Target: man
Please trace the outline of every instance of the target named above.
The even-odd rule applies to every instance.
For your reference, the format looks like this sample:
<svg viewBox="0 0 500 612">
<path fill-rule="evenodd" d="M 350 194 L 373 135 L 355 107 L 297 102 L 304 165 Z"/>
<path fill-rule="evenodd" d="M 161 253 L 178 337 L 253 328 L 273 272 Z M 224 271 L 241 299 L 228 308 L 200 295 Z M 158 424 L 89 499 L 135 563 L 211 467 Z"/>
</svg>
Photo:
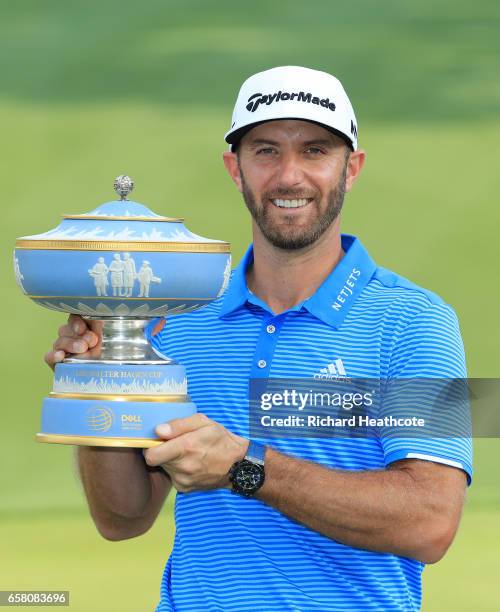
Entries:
<svg viewBox="0 0 500 612">
<path fill-rule="evenodd" d="M 357 148 L 357 123 L 348 98 L 340 82 L 329 74 L 298 67 L 280 67 L 251 76 L 242 86 L 226 138 L 232 149 L 224 154 L 224 163 L 252 215 L 253 243 L 233 275 L 226 293 L 207 308 L 169 320 L 167 334 L 159 321 L 152 322 L 147 333 L 154 348 L 186 365 L 191 396 L 200 414 L 158 426 L 157 433 L 166 442 L 145 451 L 79 448 L 79 465 L 92 516 L 102 536 L 116 541 L 142 534 L 153 524 L 171 487 L 177 489 L 175 546 L 164 572 L 158 611 L 240 611 L 419 610 L 421 598 L 420 580 L 423 564 L 439 561 L 451 543 L 458 525 L 471 468 L 469 441 L 392 438 L 284 438 L 248 441 L 248 378 L 311 378 L 326 371 L 354 378 L 465 377 L 463 350 L 455 314 L 439 297 L 376 265 L 356 237 L 340 235 L 340 215 L 344 193 L 352 188 L 364 165 L 365 153 Z M 51 365 L 69 352 L 94 351 L 99 335 L 88 329 L 82 320 L 72 316 L 46 359 Z"/>
</svg>

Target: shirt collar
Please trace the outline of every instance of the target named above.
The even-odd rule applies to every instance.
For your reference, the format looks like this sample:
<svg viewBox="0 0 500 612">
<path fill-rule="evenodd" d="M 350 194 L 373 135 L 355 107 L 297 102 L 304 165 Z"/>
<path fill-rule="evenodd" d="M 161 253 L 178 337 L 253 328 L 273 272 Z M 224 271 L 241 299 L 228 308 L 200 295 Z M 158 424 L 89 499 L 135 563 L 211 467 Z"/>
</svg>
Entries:
<svg viewBox="0 0 500 612">
<path fill-rule="evenodd" d="M 304 308 L 317 318 L 334 328 L 338 328 L 361 292 L 372 277 L 376 269 L 376 265 L 358 238 L 344 233 L 341 238 L 342 247 L 345 255 L 313 295 L 290 310 L 295 311 Z M 219 317 L 230 314 L 248 302 L 258 305 L 270 312 L 269 306 L 250 292 L 246 282 L 246 271 L 253 260 L 253 245 L 250 245 L 238 266 L 234 271 L 228 288 L 224 296 Z"/>
</svg>

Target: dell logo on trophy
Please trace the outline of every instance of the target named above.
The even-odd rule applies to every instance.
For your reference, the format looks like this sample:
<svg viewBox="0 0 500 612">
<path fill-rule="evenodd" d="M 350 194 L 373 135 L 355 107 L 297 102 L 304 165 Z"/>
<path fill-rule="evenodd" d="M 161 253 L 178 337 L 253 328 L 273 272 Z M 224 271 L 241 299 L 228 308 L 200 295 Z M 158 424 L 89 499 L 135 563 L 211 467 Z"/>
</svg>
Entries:
<svg viewBox="0 0 500 612">
<path fill-rule="evenodd" d="M 181 219 L 157 215 L 144 205 L 127 199 L 134 186 L 132 179 L 120 175 L 113 184 L 120 199 L 105 203 L 88 213 L 64 215 L 59 227 L 46 233 L 18 238 L 14 255 L 14 269 L 17 282 L 23 292 L 34 301 L 50 309 L 102 321 L 103 336 L 100 354 L 96 358 L 84 359 L 70 356 L 56 365 L 52 392 L 44 400 L 38 441 L 55 443 L 145 448 L 160 443 L 155 433 L 156 424 L 191 415 L 197 411 L 187 394 L 187 382 L 184 366 L 154 352 L 143 335 L 145 325 L 154 317 L 177 315 L 201 308 L 221 295 L 228 283 L 231 270 L 230 246 L 226 242 L 204 238 L 189 231 Z"/>
</svg>

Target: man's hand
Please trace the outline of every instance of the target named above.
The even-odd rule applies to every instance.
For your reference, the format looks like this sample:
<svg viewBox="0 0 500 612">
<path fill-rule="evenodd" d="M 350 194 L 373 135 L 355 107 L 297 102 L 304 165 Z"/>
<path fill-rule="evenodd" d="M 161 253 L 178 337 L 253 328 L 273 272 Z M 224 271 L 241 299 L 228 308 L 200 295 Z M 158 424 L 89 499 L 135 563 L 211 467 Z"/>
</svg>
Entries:
<svg viewBox="0 0 500 612">
<path fill-rule="evenodd" d="M 102 327 L 102 322 L 92 320 L 86 321 L 79 316 L 73 314 L 69 316 L 67 324 L 60 327 L 58 331 L 59 335 L 53 346 L 53 350 L 46 353 L 44 358 L 46 363 L 53 369 L 57 363 L 62 362 L 65 357 L 70 354 L 89 359 L 98 357 L 100 353 L 102 337 L 101 335 Z"/>
<path fill-rule="evenodd" d="M 156 429 L 157 435 L 167 441 L 157 446 L 144 450 L 145 462 L 150 466 L 160 466 L 167 472 L 176 490 L 185 493 L 197 490 L 206 490 L 230 487 L 228 472 L 234 462 L 244 458 L 249 444 L 248 440 L 234 434 L 202 413 L 198 413 L 192 416 L 175 420 L 159 425 Z"/>
</svg>

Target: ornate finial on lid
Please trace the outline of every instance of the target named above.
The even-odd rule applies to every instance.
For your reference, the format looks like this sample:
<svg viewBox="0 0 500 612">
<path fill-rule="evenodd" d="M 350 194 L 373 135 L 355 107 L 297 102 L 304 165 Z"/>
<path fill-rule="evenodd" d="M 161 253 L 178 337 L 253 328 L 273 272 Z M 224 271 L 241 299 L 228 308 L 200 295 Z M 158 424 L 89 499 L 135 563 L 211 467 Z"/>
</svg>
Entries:
<svg viewBox="0 0 500 612">
<path fill-rule="evenodd" d="M 129 176 L 125 175 L 120 175 L 115 179 L 114 184 L 114 188 L 115 192 L 119 195 L 121 200 L 126 200 L 129 193 L 133 190 L 134 186 L 134 181 Z"/>
</svg>

